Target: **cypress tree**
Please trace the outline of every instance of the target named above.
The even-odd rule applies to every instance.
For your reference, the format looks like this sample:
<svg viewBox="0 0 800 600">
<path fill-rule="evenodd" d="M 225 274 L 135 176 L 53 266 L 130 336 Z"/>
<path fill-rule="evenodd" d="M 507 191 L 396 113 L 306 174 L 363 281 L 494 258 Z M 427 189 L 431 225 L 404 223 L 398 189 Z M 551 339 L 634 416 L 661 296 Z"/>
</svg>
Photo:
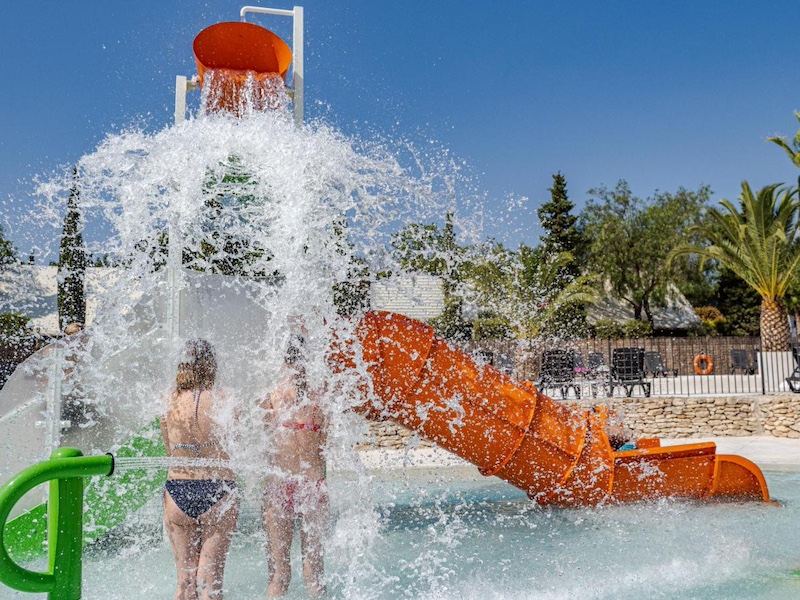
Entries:
<svg viewBox="0 0 800 600">
<path fill-rule="evenodd" d="M 575 256 L 580 246 L 581 236 L 577 226 L 578 216 L 571 214 L 575 206 L 568 196 L 566 185 L 566 180 L 562 173 L 558 172 L 552 176 L 554 185 L 548 190 L 551 195 L 550 201 L 543 204 L 537 211 L 538 216 L 545 234 L 541 239 L 544 256 L 550 256 L 564 252 L 568 252 Z M 573 278 L 579 274 L 578 265 L 574 262 L 566 268 L 568 272 Z"/>
<path fill-rule="evenodd" d="M 78 207 L 79 194 L 77 168 L 74 170 L 73 183 L 67 203 L 67 210 L 64 220 L 60 247 L 58 267 L 58 305 L 59 323 L 62 330 L 71 323 L 85 323 L 86 311 L 84 284 L 87 259 L 82 235 L 83 223 Z"/>
</svg>

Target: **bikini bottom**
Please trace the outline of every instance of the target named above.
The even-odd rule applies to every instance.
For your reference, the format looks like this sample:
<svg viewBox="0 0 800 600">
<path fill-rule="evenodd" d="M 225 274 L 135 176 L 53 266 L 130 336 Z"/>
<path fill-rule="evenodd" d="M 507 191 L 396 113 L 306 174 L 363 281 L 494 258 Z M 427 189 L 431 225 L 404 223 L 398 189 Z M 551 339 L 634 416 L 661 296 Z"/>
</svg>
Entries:
<svg viewBox="0 0 800 600">
<path fill-rule="evenodd" d="M 328 493 L 325 479 L 279 479 L 268 484 L 265 493 L 268 502 L 281 506 L 285 511 L 295 514 L 307 514 L 325 506 L 328 502 Z"/>
<path fill-rule="evenodd" d="M 193 519 L 198 520 L 200 516 L 207 512 L 225 496 L 236 489 L 236 482 L 229 480 L 170 479 L 165 482 L 165 489 L 180 510 Z"/>
</svg>

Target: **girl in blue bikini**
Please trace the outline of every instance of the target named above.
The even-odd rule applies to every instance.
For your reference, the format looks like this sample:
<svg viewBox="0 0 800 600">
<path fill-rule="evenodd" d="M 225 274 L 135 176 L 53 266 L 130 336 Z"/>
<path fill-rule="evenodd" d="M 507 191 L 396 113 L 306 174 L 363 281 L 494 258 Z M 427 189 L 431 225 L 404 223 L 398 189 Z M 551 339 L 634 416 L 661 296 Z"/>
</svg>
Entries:
<svg viewBox="0 0 800 600">
<path fill-rule="evenodd" d="M 221 446 L 218 433 L 219 424 L 212 419 L 216 409 L 226 398 L 214 387 L 217 369 L 216 357 L 211 344 L 204 340 L 191 340 L 186 343 L 183 359 L 178 368 L 175 389 L 170 396 L 168 409 L 160 422 L 168 455 L 175 458 L 200 459 L 201 466 L 183 466 L 170 468 L 164 494 L 164 520 L 175 557 L 178 578 L 175 600 L 222 599 L 222 583 L 226 558 L 239 513 L 239 501 L 233 472 L 223 465 L 229 458 Z"/>
</svg>

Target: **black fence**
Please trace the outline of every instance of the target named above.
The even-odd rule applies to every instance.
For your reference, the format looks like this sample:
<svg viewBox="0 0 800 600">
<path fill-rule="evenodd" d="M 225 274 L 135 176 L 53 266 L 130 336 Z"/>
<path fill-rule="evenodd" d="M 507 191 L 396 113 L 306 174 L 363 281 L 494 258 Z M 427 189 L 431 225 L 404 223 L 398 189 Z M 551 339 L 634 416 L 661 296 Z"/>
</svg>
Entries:
<svg viewBox="0 0 800 600">
<path fill-rule="evenodd" d="M 787 352 L 762 352 L 759 337 L 708 337 L 704 338 L 680 338 L 592 339 L 557 343 L 544 341 L 493 341 L 467 344 L 467 349 L 480 361 L 491 364 L 519 380 L 533 381 L 540 390 L 555 398 L 627 396 L 686 396 L 793 392 L 800 393 L 800 343 L 795 342 Z M 0 389 L 17 365 L 47 342 L 38 338 L 27 338 L 15 344 L 0 344 Z"/>
<path fill-rule="evenodd" d="M 800 344 L 792 343 L 792 349 L 785 352 L 762 352 L 759 337 L 707 337 L 691 338 L 592 339 L 557 343 L 544 341 L 499 341 L 469 344 L 468 348 L 478 359 L 487 362 L 519 379 L 533 381 L 541 391 L 555 398 L 627 396 L 684 396 L 800 392 Z"/>
</svg>

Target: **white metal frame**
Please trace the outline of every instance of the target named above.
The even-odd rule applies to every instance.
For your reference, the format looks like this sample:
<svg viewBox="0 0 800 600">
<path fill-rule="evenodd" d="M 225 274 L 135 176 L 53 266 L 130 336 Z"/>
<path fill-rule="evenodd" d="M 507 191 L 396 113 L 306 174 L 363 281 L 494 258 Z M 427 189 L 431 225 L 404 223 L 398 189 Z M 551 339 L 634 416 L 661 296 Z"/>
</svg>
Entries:
<svg viewBox="0 0 800 600">
<path fill-rule="evenodd" d="M 304 18 L 303 7 L 297 6 L 290 10 L 251 6 L 243 6 L 240 11 L 241 22 L 246 22 L 246 14 L 253 13 L 290 17 L 293 19 L 292 59 L 292 88 L 290 92 L 293 99 L 293 114 L 296 125 L 302 124 L 304 119 Z M 186 117 L 186 95 L 188 91 L 197 88 L 196 78 L 189 79 L 185 76 L 178 75 L 176 79 L 175 98 L 175 124 L 181 123 Z"/>
</svg>

